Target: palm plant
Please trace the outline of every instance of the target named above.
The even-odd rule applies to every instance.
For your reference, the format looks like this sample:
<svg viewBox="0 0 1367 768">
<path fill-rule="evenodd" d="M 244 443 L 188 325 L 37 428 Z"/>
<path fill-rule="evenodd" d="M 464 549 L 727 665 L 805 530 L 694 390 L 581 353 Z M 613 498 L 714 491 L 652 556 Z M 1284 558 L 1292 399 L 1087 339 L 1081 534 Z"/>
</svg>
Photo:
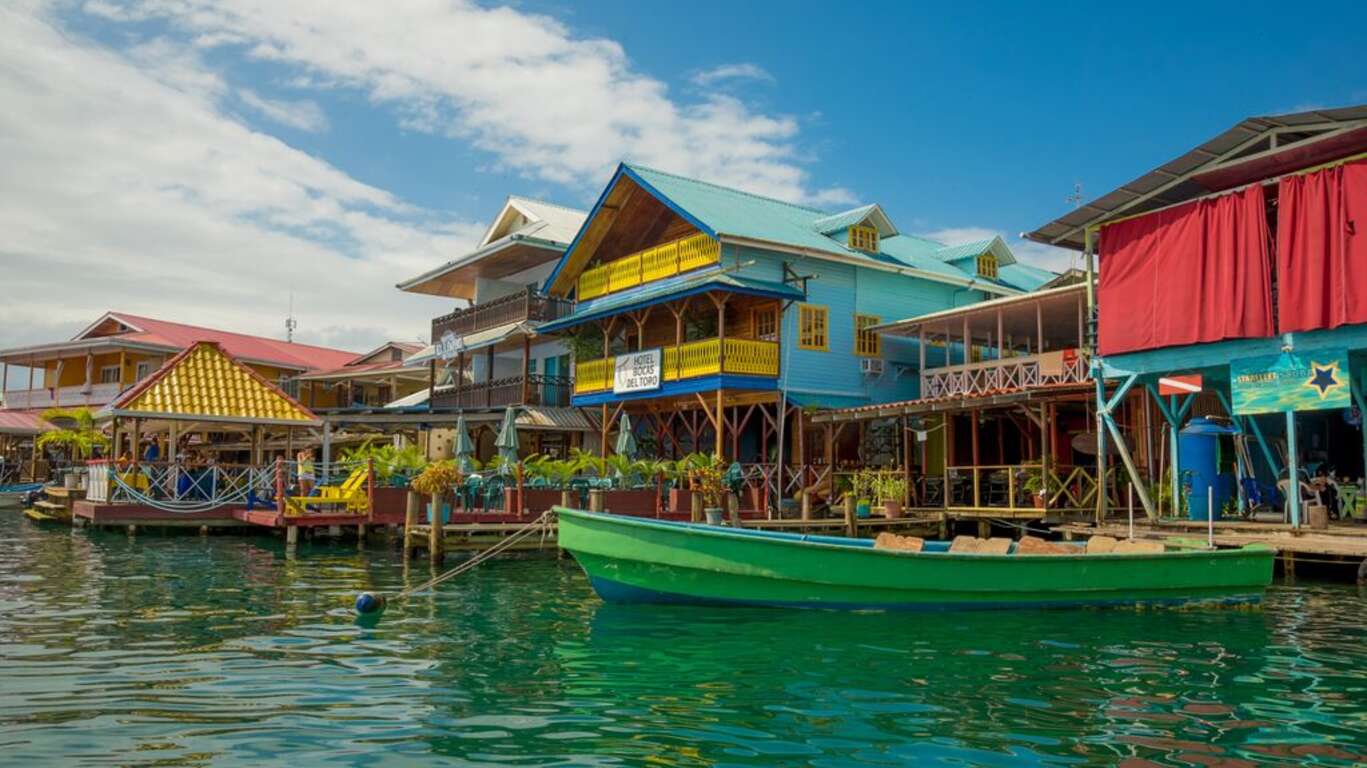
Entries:
<svg viewBox="0 0 1367 768">
<path fill-rule="evenodd" d="M 54 425 L 69 421 L 71 427 L 61 427 L 44 433 L 37 438 L 36 445 L 39 449 L 45 450 L 50 448 L 65 450 L 72 459 L 88 459 L 96 448 L 103 448 L 109 446 L 109 439 L 95 427 L 93 413 L 87 408 L 82 407 L 73 409 L 55 408 L 42 412 L 42 418 Z"/>
</svg>

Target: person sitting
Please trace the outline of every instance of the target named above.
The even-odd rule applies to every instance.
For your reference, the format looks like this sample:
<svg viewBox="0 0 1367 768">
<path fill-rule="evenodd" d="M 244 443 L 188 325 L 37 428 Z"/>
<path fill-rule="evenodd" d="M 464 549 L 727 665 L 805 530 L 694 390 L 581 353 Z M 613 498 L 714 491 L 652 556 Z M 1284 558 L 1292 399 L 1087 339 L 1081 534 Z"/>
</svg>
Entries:
<svg viewBox="0 0 1367 768">
<path fill-rule="evenodd" d="M 1312 484 L 1319 493 L 1321 503 L 1325 505 L 1330 519 L 1339 519 L 1339 497 L 1337 483 L 1326 464 L 1320 464 L 1317 468 Z"/>
</svg>

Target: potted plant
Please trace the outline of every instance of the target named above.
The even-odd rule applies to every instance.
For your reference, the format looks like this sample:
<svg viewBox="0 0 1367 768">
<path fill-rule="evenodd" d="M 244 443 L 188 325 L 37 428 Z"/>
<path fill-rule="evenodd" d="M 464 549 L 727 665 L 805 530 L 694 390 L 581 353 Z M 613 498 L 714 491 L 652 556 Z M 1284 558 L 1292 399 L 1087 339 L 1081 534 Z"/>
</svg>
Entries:
<svg viewBox="0 0 1367 768">
<path fill-rule="evenodd" d="M 859 469 L 852 477 L 852 492 L 856 502 L 856 517 L 867 520 L 871 515 L 871 507 L 878 480 L 877 473 L 870 469 Z"/>
<path fill-rule="evenodd" d="M 1032 496 L 1034 508 L 1043 509 L 1047 507 L 1047 501 L 1045 493 L 1044 481 L 1042 473 L 1037 471 L 1027 473 L 1023 485 L 1024 490 Z"/>
<path fill-rule="evenodd" d="M 48 409 L 42 413 L 42 418 L 58 427 L 39 436 L 35 445 L 37 450 L 55 449 L 64 451 L 72 461 L 89 459 L 97 448 L 106 448 L 109 444 L 109 439 L 95 427 L 93 414 L 87 407 L 71 409 L 59 408 Z M 77 487 L 81 471 L 73 467 L 67 470 L 63 477 L 64 486 L 73 489 Z"/>
<path fill-rule="evenodd" d="M 721 525 L 724 518 L 725 495 L 727 491 L 725 480 L 726 465 L 720 457 L 713 456 L 705 465 L 696 468 L 693 472 L 695 489 L 703 497 L 704 514 L 709 525 Z"/>
<path fill-rule="evenodd" d="M 907 482 L 901 474 L 896 472 L 883 472 L 878 478 L 876 488 L 883 507 L 884 515 L 887 519 L 899 519 L 902 515 L 902 507 L 907 491 Z"/>
<path fill-rule="evenodd" d="M 429 524 L 445 524 L 447 517 L 446 511 L 454 501 L 455 493 L 462 483 L 463 479 L 459 468 L 454 460 L 444 460 L 431 463 L 411 483 L 413 490 L 430 497 L 429 516 Z"/>
</svg>

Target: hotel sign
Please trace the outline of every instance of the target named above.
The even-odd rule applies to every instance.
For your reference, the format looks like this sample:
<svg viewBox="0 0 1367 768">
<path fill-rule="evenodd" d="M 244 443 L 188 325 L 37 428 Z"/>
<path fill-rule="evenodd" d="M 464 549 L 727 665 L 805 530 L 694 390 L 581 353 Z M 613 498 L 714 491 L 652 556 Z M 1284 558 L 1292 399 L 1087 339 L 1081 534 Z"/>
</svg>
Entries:
<svg viewBox="0 0 1367 768">
<path fill-rule="evenodd" d="M 464 346 L 462 337 L 457 336 L 453 331 L 448 330 L 442 334 L 435 346 L 435 353 L 444 361 L 449 361 L 455 358 L 462 351 Z"/>
<path fill-rule="evenodd" d="M 662 349 L 648 350 L 620 355 L 615 358 L 613 393 L 618 394 L 657 390 L 661 387 Z"/>
<path fill-rule="evenodd" d="M 1282 355 L 1234 360 L 1230 363 L 1234 413 L 1240 415 L 1293 411 L 1350 408 L 1351 400 L 1348 356 L 1346 350 L 1328 350 L 1306 354 L 1286 352 Z"/>
</svg>

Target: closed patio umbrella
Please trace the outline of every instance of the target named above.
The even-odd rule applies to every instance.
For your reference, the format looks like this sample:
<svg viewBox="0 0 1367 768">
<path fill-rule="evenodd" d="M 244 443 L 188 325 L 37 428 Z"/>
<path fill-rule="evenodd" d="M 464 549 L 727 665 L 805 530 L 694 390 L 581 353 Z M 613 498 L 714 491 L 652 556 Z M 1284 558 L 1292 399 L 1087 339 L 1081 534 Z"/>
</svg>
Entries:
<svg viewBox="0 0 1367 768">
<path fill-rule="evenodd" d="M 506 409 L 500 431 L 496 439 L 495 444 L 499 454 L 506 462 L 505 466 L 510 466 L 516 463 L 518 459 L 519 442 L 516 427 L 516 409 L 511 406 Z"/>
<path fill-rule="evenodd" d="M 619 426 L 619 432 L 615 446 L 615 452 L 629 459 L 635 460 L 638 448 L 629 417 L 626 413 L 621 415 Z"/>
<path fill-rule="evenodd" d="M 474 452 L 474 447 L 468 433 L 464 417 L 462 413 L 458 418 L 456 425 L 456 434 L 454 440 L 453 451 L 461 472 L 467 474 L 472 472 L 471 457 Z"/>
</svg>

